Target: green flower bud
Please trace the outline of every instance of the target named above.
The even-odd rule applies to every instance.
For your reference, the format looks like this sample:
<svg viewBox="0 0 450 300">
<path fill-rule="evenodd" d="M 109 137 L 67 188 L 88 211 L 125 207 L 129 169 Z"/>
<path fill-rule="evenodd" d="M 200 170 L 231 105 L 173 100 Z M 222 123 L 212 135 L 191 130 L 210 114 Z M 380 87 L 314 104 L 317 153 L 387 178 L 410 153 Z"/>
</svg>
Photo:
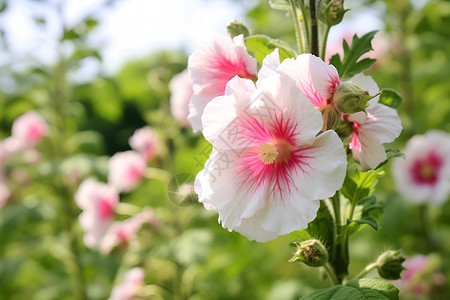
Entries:
<svg viewBox="0 0 450 300">
<path fill-rule="evenodd" d="M 247 27 L 242 22 L 235 20 L 234 21 L 230 21 L 227 26 L 228 33 L 229 33 L 232 38 L 241 34 L 245 35 L 244 36 L 244 38 L 249 36 L 249 31 Z"/>
<path fill-rule="evenodd" d="M 401 265 L 405 261 L 405 257 L 400 254 L 400 251 L 389 250 L 385 252 L 379 256 L 376 263 L 377 265 L 377 269 L 378 273 L 382 278 L 390 280 L 396 280 L 401 278 L 401 272 L 406 269 Z"/>
<path fill-rule="evenodd" d="M 366 91 L 361 90 L 359 87 L 353 84 L 344 82 L 338 86 L 333 96 L 332 100 L 334 104 L 340 112 L 348 114 L 352 114 L 361 111 L 365 111 L 365 109 L 368 105 L 368 101 L 375 97 L 381 93 L 374 94 L 376 95 L 371 95 Z"/>
<path fill-rule="evenodd" d="M 297 250 L 293 258 L 290 259 L 289 262 L 300 261 L 311 267 L 318 267 L 322 266 L 328 262 L 328 253 L 326 249 L 322 243 L 318 240 L 308 240 L 300 242 L 298 241 L 294 242 L 297 247 Z"/>
<path fill-rule="evenodd" d="M 348 10 L 343 9 L 343 4 L 344 0 L 320 0 L 317 5 L 318 13 L 318 18 L 324 23 L 330 26 L 337 25 L 342 21 L 344 15 Z"/>
<path fill-rule="evenodd" d="M 322 131 L 326 131 L 327 130 L 336 128 L 336 127 L 339 123 L 341 119 L 341 115 L 339 111 L 338 111 L 330 104 L 327 105 L 319 109 L 322 114 L 323 124 Z"/>
</svg>

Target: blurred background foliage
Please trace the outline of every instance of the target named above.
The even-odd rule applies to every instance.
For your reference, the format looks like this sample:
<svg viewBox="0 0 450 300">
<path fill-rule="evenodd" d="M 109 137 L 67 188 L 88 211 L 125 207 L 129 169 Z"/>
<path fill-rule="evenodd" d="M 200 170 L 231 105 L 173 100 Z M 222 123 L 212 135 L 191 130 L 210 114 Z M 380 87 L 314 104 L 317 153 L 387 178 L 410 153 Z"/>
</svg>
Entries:
<svg viewBox="0 0 450 300">
<path fill-rule="evenodd" d="M 129 149 L 128 139 L 136 129 L 148 124 L 156 129 L 165 145 L 163 153 L 152 165 L 176 174 L 194 175 L 203 168 L 209 145 L 201 136 L 181 127 L 170 115 L 168 83 L 174 75 L 186 68 L 188 54 L 182 50 L 163 50 L 128 63 L 114 75 L 98 74 L 89 81 L 74 80 L 73 75 L 82 64 L 102 64 L 102 56 L 86 40 L 98 23 L 93 16 L 87 16 L 72 28 L 62 23 L 58 61 L 50 66 L 37 61 L 19 66 L 12 64 L 1 66 L 0 117 L 0 138 L 9 137 L 12 120 L 30 109 L 36 109 L 51 125 L 51 132 L 38 148 L 42 157 L 38 162 L 28 162 L 26 157 L 15 158 L 6 165 L 7 182 L 13 192 L 8 204 L 0 209 L 0 299 L 107 299 L 113 286 L 128 267 L 136 265 L 144 266 L 146 271 L 145 284 L 157 284 L 167 292 L 159 298 L 172 299 L 296 299 L 316 289 L 329 287 L 318 270 L 296 263 L 287 263 L 293 251 L 287 244 L 296 237 L 296 232 L 264 244 L 253 242 L 234 232 L 230 233 L 217 224 L 217 215 L 204 209 L 200 203 L 178 206 L 167 199 L 167 181 L 147 180 L 134 191 L 121 197 L 121 201 L 143 206 L 150 205 L 164 222 L 159 228 L 146 228 L 140 232 L 141 246 L 124 253 L 118 250 L 107 257 L 86 248 L 81 239 L 82 233 L 76 219 L 80 211 L 74 204 L 73 194 L 82 179 L 91 176 L 106 180 L 108 156 Z M 393 146 L 400 149 L 411 136 L 432 129 L 450 131 L 450 2 L 443 0 L 417 1 L 399 0 L 395 1 L 347 0 L 346 7 L 351 7 L 353 16 L 364 10 L 374 10 L 383 17 L 387 49 L 369 71 L 381 88 L 394 88 L 403 95 L 404 101 L 399 111 L 404 127 L 403 133 Z M 386 175 L 378 184 L 377 194 L 385 203 L 385 211 L 378 232 L 366 227 L 351 240 L 352 261 L 350 272 L 355 274 L 381 252 L 389 248 L 402 249 L 407 256 L 417 253 L 438 253 L 446 279 L 450 277 L 450 202 L 440 208 L 432 207 L 428 210 L 411 204 L 397 194 L 387 169 Z M 253 33 L 262 33 L 295 44 L 291 20 L 283 12 L 270 10 L 267 0 L 259 0 L 247 13 L 246 20 Z M 420 299 L 447 299 L 450 294 L 450 281 L 429 297 Z M 5 31 L 1 30 L 3 51 L 8 51 Z M 0 11 L 7 11 L 9 1 L 0 1 Z M 36 27 L 48 21 L 37 16 Z M 85 286 L 88 294 L 81 292 Z"/>
</svg>

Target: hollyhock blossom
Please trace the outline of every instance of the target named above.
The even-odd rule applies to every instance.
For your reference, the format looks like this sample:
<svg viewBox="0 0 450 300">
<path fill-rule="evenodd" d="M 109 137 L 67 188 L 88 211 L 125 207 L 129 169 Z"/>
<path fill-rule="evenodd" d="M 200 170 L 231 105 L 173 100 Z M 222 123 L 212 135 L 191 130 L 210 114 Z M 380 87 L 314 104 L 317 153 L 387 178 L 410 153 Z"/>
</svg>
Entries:
<svg viewBox="0 0 450 300">
<path fill-rule="evenodd" d="M 193 89 L 194 93 L 189 104 L 189 114 L 188 118 L 194 131 L 198 131 L 202 129 L 202 124 L 201 117 L 204 109 L 208 102 L 214 98 L 224 94 L 227 82 L 236 75 L 242 78 L 254 78 L 257 71 L 257 60 L 248 54 L 244 42 L 243 34 L 232 38 L 225 36 L 218 37 L 212 42 L 198 49 L 189 57 L 188 64 L 188 68 L 193 84 Z"/>
<path fill-rule="evenodd" d="M 293 78 L 298 86 L 316 108 L 321 111 L 329 111 L 338 113 L 336 120 L 340 118 L 348 122 L 353 131 L 350 140 L 349 148 L 351 149 L 354 159 L 359 161 L 363 170 L 372 169 L 376 167 L 387 158 L 383 144 L 391 142 L 399 135 L 402 129 L 401 122 L 396 110 L 378 103 L 379 96 L 374 97 L 368 101 L 368 106 L 365 114 L 363 111 L 350 114 L 346 114 L 338 110 L 339 103 L 336 103 L 336 97 L 339 87 L 348 84 L 354 85 L 371 95 L 375 95 L 379 93 L 379 88 L 370 76 L 366 76 L 361 73 L 356 75 L 350 79 L 345 81 L 340 81 L 338 73 L 334 66 L 326 64 L 319 58 L 310 54 L 303 54 L 294 59 L 287 59 L 281 63 L 277 70 L 281 73 Z"/>
<path fill-rule="evenodd" d="M 32 147 L 36 145 L 42 138 L 46 134 L 48 127 L 47 123 L 44 120 L 36 111 L 28 111 L 28 112 L 18 117 L 13 123 L 11 131 L 11 134 L 14 139 L 16 139 L 28 147 Z"/>
<path fill-rule="evenodd" d="M 422 203 L 429 202 L 435 204 L 441 204 L 447 200 L 450 192 L 450 134 L 436 130 L 432 130 L 423 135 L 416 135 L 409 140 L 404 151 L 405 159 L 396 159 L 393 163 L 393 174 L 398 191 L 406 198 L 416 203 Z"/>
<path fill-rule="evenodd" d="M 145 223 L 148 223 L 158 227 L 160 221 L 154 214 L 152 208 L 144 208 L 143 211 L 126 220 L 118 222 L 113 222 L 101 242 L 99 248 L 102 253 L 107 254 L 117 245 L 128 244 L 132 239 L 136 238 L 136 234 Z"/>
<path fill-rule="evenodd" d="M 131 148 L 139 152 L 146 161 L 150 160 L 157 154 L 161 147 L 156 132 L 152 128 L 148 127 L 142 127 L 144 128 L 137 129 L 131 137 L 130 136 L 129 143 Z"/>
<path fill-rule="evenodd" d="M 138 266 L 127 271 L 125 274 L 124 280 L 122 284 L 113 288 L 109 300 L 131 300 L 136 298 L 139 290 L 144 284 L 144 270 Z"/>
<path fill-rule="evenodd" d="M 321 199 L 333 196 L 342 185 L 345 175 L 347 162 L 344 148 L 340 139 L 334 131 L 327 131 L 316 137 L 322 126 L 321 115 L 288 77 L 275 74 L 265 80 L 257 89 L 251 80 L 236 77 L 228 83 L 226 95 L 214 99 L 206 107 L 202 118 L 204 136 L 213 146 L 213 150 L 204 168 L 197 176 L 195 182 L 195 190 L 206 209 L 216 209 L 223 227 L 239 232 L 252 240 L 264 242 L 307 226 L 315 218 Z"/>
<path fill-rule="evenodd" d="M 114 186 L 120 191 L 124 191 L 127 192 L 133 190 L 141 181 L 145 174 L 147 165 L 145 160 L 138 152 L 134 151 L 126 151 L 117 153 L 112 156 L 109 161 L 109 165 L 108 182 Z"/>
<path fill-rule="evenodd" d="M 114 217 L 114 211 L 115 207 L 119 201 L 119 197 L 115 188 L 109 185 L 99 182 L 94 179 L 87 179 L 81 183 L 74 195 L 74 199 L 79 208 L 83 210 L 79 217 L 79 222 L 85 233 L 84 236 L 84 242 L 88 247 L 97 248 L 100 244 L 106 233 Z"/>
<path fill-rule="evenodd" d="M 189 112 L 189 102 L 194 92 L 193 89 L 193 84 L 189 74 L 188 70 L 185 70 L 180 73 L 175 75 L 172 79 L 169 84 L 169 88 L 171 93 L 170 102 L 170 107 L 172 116 L 181 123 L 184 127 L 189 127 L 190 125 L 188 118 Z"/>
</svg>

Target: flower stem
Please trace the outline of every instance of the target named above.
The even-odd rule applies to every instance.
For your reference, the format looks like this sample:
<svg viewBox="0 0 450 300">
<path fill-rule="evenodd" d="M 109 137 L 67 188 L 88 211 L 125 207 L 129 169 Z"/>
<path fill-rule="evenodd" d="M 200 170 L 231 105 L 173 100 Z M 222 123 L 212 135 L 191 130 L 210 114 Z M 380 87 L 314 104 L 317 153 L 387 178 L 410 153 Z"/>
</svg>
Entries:
<svg viewBox="0 0 450 300">
<path fill-rule="evenodd" d="M 346 230 L 342 230 L 341 209 L 340 196 L 339 191 L 331 198 L 331 205 L 333 209 L 334 225 L 333 236 L 333 247 L 331 259 L 330 263 L 333 267 L 337 280 L 338 284 L 341 284 L 348 273 L 349 258 L 348 243 L 348 235 Z"/>
<path fill-rule="evenodd" d="M 304 51 L 302 36 L 301 31 L 299 18 L 297 13 L 297 9 L 294 3 L 294 0 L 289 0 L 290 6 L 291 4 L 292 15 L 295 31 L 296 38 L 298 49 L 300 54 L 305 52 Z"/>
<path fill-rule="evenodd" d="M 326 29 L 325 30 L 321 47 L 321 52 L 320 57 L 323 59 L 321 60 L 325 60 L 326 51 L 327 41 L 330 29 L 331 29 L 331 27 L 330 25 L 326 25 Z"/>
<path fill-rule="evenodd" d="M 368 265 L 357 275 L 356 275 L 354 279 L 360 279 L 364 277 L 366 275 L 372 270 L 377 267 L 378 264 L 375 262 L 376 263 L 372 263 Z"/>
<path fill-rule="evenodd" d="M 329 265 L 331 264 L 327 263 L 323 266 L 325 270 L 333 285 L 338 285 L 339 283 L 339 282 L 335 274 L 333 268 Z"/>
<path fill-rule="evenodd" d="M 310 0 L 310 5 L 311 25 L 311 53 L 316 56 L 319 56 L 318 37 L 318 20 L 316 14 L 316 1 L 314 0 Z"/>
</svg>

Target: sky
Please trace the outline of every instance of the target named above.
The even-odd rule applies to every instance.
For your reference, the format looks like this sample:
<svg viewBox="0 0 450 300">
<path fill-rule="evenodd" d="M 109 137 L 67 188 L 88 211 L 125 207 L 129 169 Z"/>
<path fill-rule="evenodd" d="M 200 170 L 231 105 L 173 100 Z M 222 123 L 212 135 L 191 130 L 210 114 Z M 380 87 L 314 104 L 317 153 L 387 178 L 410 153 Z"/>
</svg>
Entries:
<svg viewBox="0 0 450 300">
<path fill-rule="evenodd" d="M 6 42 L 10 48 L 9 54 L 0 50 L 0 67 L 6 65 L 19 65 L 23 62 L 36 60 L 50 65 L 58 57 L 56 51 L 62 21 L 56 10 L 59 4 L 64 3 L 61 9 L 64 23 L 70 26 L 77 24 L 84 16 L 94 13 L 100 24 L 89 37 L 89 43 L 100 50 L 103 58 L 102 71 L 110 74 L 115 72 L 127 61 L 145 56 L 156 50 L 168 48 L 184 48 L 189 53 L 218 34 L 226 34 L 226 24 L 230 21 L 236 19 L 245 21 L 244 12 L 253 5 L 256 1 L 200 0 L 118 0 L 112 5 L 104 6 L 105 0 L 46 0 L 47 4 L 37 0 L 9 0 L 7 10 L 0 15 L 0 27 L 6 31 Z M 349 11 L 342 23 L 331 29 L 329 42 L 333 43 L 346 31 L 362 34 L 375 29 L 383 29 L 381 17 L 372 10 Z M 99 66 L 92 62 L 82 68 L 83 78 L 88 73 L 94 73 L 98 71 Z M 39 26 L 32 20 L 33 16 L 47 19 L 47 23 Z M 346 7 L 357 6 L 358 0 L 346 0 Z"/>
</svg>

